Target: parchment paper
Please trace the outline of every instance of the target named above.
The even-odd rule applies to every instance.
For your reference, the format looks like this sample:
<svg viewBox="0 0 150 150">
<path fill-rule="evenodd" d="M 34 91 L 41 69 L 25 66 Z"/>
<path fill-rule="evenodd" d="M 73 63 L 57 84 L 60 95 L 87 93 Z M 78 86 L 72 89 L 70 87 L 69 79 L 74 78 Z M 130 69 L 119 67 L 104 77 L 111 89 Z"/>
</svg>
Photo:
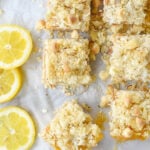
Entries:
<svg viewBox="0 0 150 150">
<path fill-rule="evenodd" d="M 46 4 L 46 0 L 0 0 L 0 9 L 4 11 L 0 16 L 0 24 L 17 24 L 22 26 L 30 30 L 35 44 L 35 47 L 31 56 L 27 62 L 22 68 L 24 79 L 23 87 L 17 97 L 13 101 L 4 104 L 0 104 L 0 108 L 8 106 L 18 106 L 23 108 L 27 110 L 32 116 L 37 126 L 37 136 L 36 141 L 34 145 L 31 150 L 52 150 L 52 148 L 40 138 L 39 139 L 38 135 L 48 122 L 52 119 L 54 110 L 61 105 L 64 101 L 73 99 L 77 99 L 81 102 L 86 103 L 92 107 L 92 112 L 90 113 L 94 116 L 100 109 L 98 106 L 100 99 L 100 97 L 104 94 L 105 90 L 106 84 L 99 79 L 98 76 L 99 71 L 103 68 L 102 61 L 100 60 L 100 56 L 97 56 L 97 60 L 92 63 L 92 70 L 94 74 L 96 74 L 97 78 L 96 82 L 91 85 L 85 92 L 78 92 L 73 96 L 65 96 L 60 88 L 54 90 L 46 89 L 43 86 L 41 82 L 41 60 L 39 59 L 41 56 L 41 51 L 39 50 L 41 46 L 42 40 L 48 36 L 48 33 L 39 33 L 35 30 L 35 26 L 36 22 L 45 16 L 46 10 L 45 8 Z M 120 144 L 116 144 L 114 140 L 109 136 L 109 132 L 108 123 L 106 123 L 104 134 L 105 136 L 103 140 L 94 150 L 114 150 L 116 146 L 118 150 L 150 150 L 150 140 L 144 141 L 133 141 L 127 142 Z"/>
</svg>

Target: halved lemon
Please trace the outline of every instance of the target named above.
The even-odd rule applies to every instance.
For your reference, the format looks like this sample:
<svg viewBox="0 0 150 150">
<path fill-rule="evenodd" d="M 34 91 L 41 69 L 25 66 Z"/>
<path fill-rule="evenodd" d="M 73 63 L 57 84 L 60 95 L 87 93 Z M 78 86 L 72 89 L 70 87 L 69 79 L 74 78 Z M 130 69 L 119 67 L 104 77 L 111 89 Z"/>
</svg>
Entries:
<svg viewBox="0 0 150 150">
<path fill-rule="evenodd" d="M 32 50 L 32 39 L 30 33 L 25 29 L 19 26 L 15 25 L 0 25 L 0 68 L 6 69 L 10 69 L 18 67 L 25 63 L 26 61 L 29 57 Z"/>
<path fill-rule="evenodd" d="M 6 70 L 0 69 L 0 103 L 6 102 L 12 100 L 12 98 L 14 98 L 19 91 L 21 87 L 22 82 L 21 73 L 19 69 Z"/>
<path fill-rule="evenodd" d="M 26 150 L 30 148 L 33 144 L 35 139 L 35 127 L 32 119 L 28 113 L 24 110 L 21 108 L 13 106 L 9 107 L 8 107 L 0 109 L 0 149 L 3 150 Z"/>
</svg>

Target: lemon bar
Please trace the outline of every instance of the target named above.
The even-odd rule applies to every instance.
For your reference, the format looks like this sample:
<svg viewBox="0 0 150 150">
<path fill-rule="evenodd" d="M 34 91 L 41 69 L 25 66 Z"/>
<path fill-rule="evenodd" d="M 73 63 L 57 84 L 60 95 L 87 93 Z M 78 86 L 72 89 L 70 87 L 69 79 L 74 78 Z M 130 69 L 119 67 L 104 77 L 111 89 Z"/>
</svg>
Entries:
<svg viewBox="0 0 150 150">
<path fill-rule="evenodd" d="M 112 24 L 131 24 L 140 25 L 144 23 L 145 21 L 146 14 L 144 10 L 147 4 L 147 1 L 149 0 L 120 0 L 122 1 L 114 0 L 105 0 L 104 3 L 104 19 L 107 23 Z"/>
<path fill-rule="evenodd" d="M 136 91 L 118 90 L 114 89 L 110 90 L 110 88 L 107 92 L 106 96 L 103 97 L 101 102 L 101 106 L 105 106 L 108 102 L 111 108 L 110 115 L 110 123 L 109 121 L 110 129 L 110 135 L 116 139 L 120 141 L 130 140 L 139 139 L 143 140 L 148 138 L 150 135 L 150 90 L 148 91 Z"/>
<path fill-rule="evenodd" d="M 54 118 L 44 130 L 41 134 L 44 140 L 48 142 L 55 150 L 91 150 L 91 148 L 96 146 L 101 140 L 103 137 L 101 130 L 98 125 L 94 124 L 90 115 L 84 112 L 82 108 L 77 102 L 76 100 L 72 100 L 72 101 L 65 102 L 61 108 L 57 110 L 57 111 Z"/>
<path fill-rule="evenodd" d="M 150 43 L 150 35 L 136 35 L 134 36 L 117 36 L 113 38 L 112 39 L 113 44 L 112 49 L 112 53 L 110 57 L 110 65 L 109 74 L 111 75 L 112 79 L 112 81 L 117 82 L 134 80 L 137 81 L 141 81 L 146 82 L 150 81 Z"/>
<path fill-rule="evenodd" d="M 50 39 L 45 42 L 45 45 L 43 57 L 43 81 L 46 87 L 53 87 L 58 85 L 62 86 L 66 86 L 75 87 L 82 85 L 89 85 L 92 81 L 92 77 L 90 74 L 91 69 L 89 63 L 89 51 L 90 53 L 89 46 L 89 41 L 86 39 Z"/>
<path fill-rule="evenodd" d="M 62 0 L 49 0 L 48 12 L 46 18 L 46 28 L 52 30 L 75 30 L 88 31 L 89 27 L 90 15 L 90 10 L 91 12 L 90 6 L 91 0 Z"/>
</svg>

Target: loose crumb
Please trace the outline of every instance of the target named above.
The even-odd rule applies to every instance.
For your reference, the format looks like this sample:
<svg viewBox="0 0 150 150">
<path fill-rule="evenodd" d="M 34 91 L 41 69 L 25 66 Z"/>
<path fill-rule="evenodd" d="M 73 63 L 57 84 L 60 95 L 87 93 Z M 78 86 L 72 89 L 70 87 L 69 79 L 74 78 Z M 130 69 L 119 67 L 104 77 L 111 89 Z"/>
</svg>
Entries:
<svg viewBox="0 0 150 150">
<path fill-rule="evenodd" d="M 88 104 L 84 103 L 81 104 L 81 105 L 84 110 L 88 112 L 90 112 L 92 109 Z"/>
<path fill-rule="evenodd" d="M 79 34 L 77 30 L 74 30 L 71 34 L 71 38 L 76 39 L 78 39 L 79 38 Z"/>
<path fill-rule="evenodd" d="M 39 55 L 37 58 L 36 56 L 36 60 L 39 62 L 43 60 L 42 59 Z"/>
<path fill-rule="evenodd" d="M 101 111 L 99 111 L 96 116 L 94 120 L 95 123 L 102 129 L 104 129 L 104 124 L 107 120 L 107 118 L 105 114 Z"/>
<path fill-rule="evenodd" d="M 99 74 L 100 79 L 104 81 L 108 79 L 109 75 L 109 72 L 105 70 L 103 72 L 102 70 Z"/>
<path fill-rule="evenodd" d="M 44 113 L 44 114 L 48 112 L 48 110 L 44 108 L 42 109 L 42 113 Z"/>
<path fill-rule="evenodd" d="M 0 9 L 0 14 L 1 16 L 4 12 L 4 10 Z"/>
</svg>

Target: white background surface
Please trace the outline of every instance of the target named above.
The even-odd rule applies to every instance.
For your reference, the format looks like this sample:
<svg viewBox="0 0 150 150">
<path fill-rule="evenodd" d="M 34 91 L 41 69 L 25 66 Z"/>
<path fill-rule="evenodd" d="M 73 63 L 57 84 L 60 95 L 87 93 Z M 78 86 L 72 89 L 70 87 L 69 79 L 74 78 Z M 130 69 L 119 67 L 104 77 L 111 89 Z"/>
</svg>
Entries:
<svg viewBox="0 0 150 150">
<path fill-rule="evenodd" d="M 103 96 L 105 88 L 105 84 L 97 77 L 96 83 L 94 83 L 83 93 L 79 93 L 74 96 L 70 97 L 64 95 L 60 89 L 50 90 L 44 89 L 44 88 L 41 82 L 41 62 L 36 58 L 41 56 L 41 52 L 37 50 L 38 51 L 34 51 L 28 61 L 22 68 L 24 76 L 24 83 L 22 88 L 18 96 L 12 101 L 8 103 L 4 104 L 0 104 L 0 108 L 11 105 L 19 106 L 25 108 L 33 117 L 37 126 L 37 132 L 38 134 L 53 117 L 53 111 L 58 107 L 66 100 L 77 99 L 81 102 L 85 102 L 91 106 L 92 110 L 91 114 L 94 115 L 99 111 L 98 105 L 102 94 Z M 38 33 L 35 29 L 35 25 L 37 21 L 44 17 L 46 11 L 45 8 L 46 4 L 46 0 L 0 0 L 0 7 L 4 12 L 0 17 L 0 24 L 17 24 L 22 26 L 30 30 L 34 41 L 35 45 L 39 48 L 41 44 L 41 39 L 43 39 L 47 36 L 46 33 Z M 145 141 L 136 141 L 126 142 L 121 144 L 117 144 L 117 150 L 150 150 L 150 140 Z M 115 141 L 109 136 L 108 127 L 106 122 L 105 133 L 104 131 L 105 136 L 102 142 L 93 150 L 114 150 L 115 146 Z M 31 150 L 52 150 L 47 143 L 46 143 L 41 139 L 38 136 L 34 145 Z M 98 76 L 99 71 L 103 68 L 102 63 L 100 60 L 100 56 L 98 56 L 97 61 L 92 64 L 92 68 L 94 73 Z M 42 113 L 42 109 L 46 109 L 49 111 L 46 113 Z"/>
</svg>

